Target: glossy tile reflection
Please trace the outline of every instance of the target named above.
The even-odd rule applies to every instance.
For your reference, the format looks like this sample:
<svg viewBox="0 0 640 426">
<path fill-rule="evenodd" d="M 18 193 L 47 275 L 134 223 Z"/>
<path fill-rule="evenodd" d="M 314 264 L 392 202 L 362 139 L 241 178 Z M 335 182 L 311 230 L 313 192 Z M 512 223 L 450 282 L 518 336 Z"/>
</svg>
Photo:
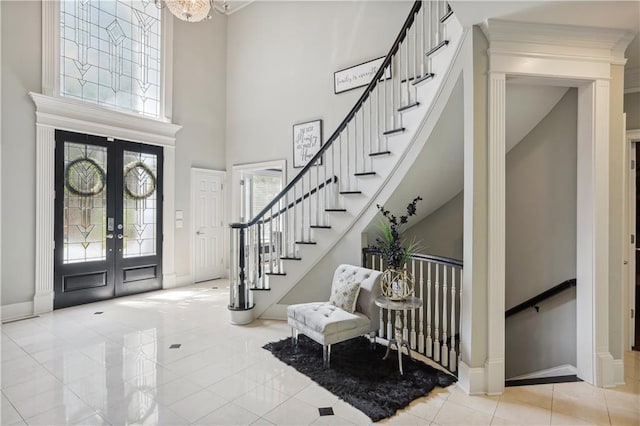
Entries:
<svg viewBox="0 0 640 426">
<path fill-rule="evenodd" d="M 2 425 L 124 425 L 129 424 L 162 425 L 304 425 L 308 424 L 363 425 L 371 423 L 368 417 L 260 348 L 266 343 L 289 336 L 288 326 L 282 321 L 257 321 L 247 328 L 228 324 L 228 282 L 216 281 L 214 289 L 211 282 L 171 290 L 155 292 L 56 311 L 39 317 L 2 326 Z M 430 396 L 419 399 L 393 417 L 379 423 L 424 425 L 471 424 L 591 424 L 640 425 L 640 353 L 626 353 L 625 358 L 626 385 L 610 389 L 597 389 L 585 383 L 570 383 L 509 388 L 502 397 L 468 396 L 455 387 L 434 390 Z M 334 416 L 319 416 L 320 407 L 332 407 Z"/>
</svg>

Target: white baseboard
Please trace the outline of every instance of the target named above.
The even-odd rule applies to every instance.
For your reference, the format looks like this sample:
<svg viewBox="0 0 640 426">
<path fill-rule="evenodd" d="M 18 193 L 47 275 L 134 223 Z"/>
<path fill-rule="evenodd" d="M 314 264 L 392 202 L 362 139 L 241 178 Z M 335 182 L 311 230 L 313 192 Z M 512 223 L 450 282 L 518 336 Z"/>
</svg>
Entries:
<svg viewBox="0 0 640 426">
<path fill-rule="evenodd" d="M 463 391 L 469 395 L 482 395 L 486 393 L 485 368 L 482 367 L 472 368 L 467 365 L 462 361 L 460 361 L 458 371 L 458 380 L 457 384 Z"/>
<path fill-rule="evenodd" d="M 4 305 L 0 307 L 0 316 L 2 321 L 13 320 L 33 315 L 33 302 L 22 302 L 8 305 Z"/>
<path fill-rule="evenodd" d="M 193 279 L 191 274 L 188 274 L 184 275 L 176 276 L 175 282 L 175 286 L 173 287 L 180 287 L 192 284 L 194 283 Z"/>
<path fill-rule="evenodd" d="M 287 320 L 287 309 L 288 305 L 282 304 L 274 304 L 265 310 L 260 316 L 261 319 L 278 320 Z"/>
<path fill-rule="evenodd" d="M 518 380 L 533 379 L 553 377 L 562 376 L 577 375 L 577 368 L 569 364 L 566 364 L 555 367 L 521 375 L 514 377 L 509 378 L 506 380 Z"/>
<path fill-rule="evenodd" d="M 621 385 L 625 383 L 624 374 L 624 360 L 622 359 L 614 359 L 613 362 L 613 376 L 614 384 L 617 385 Z"/>
</svg>

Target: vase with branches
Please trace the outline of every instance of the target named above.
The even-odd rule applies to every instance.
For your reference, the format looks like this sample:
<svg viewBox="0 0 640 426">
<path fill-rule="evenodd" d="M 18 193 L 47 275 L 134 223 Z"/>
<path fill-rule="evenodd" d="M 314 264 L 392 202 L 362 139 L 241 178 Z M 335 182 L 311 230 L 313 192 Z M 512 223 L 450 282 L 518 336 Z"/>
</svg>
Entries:
<svg viewBox="0 0 640 426">
<path fill-rule="evenodd" d="M 387 266 L 382 278 L 382 286 L 383 294 L 393 300 L 401 300 L 413 294 L 413 280 L 410 274 L 404 268 L 410 256 L 418 250 L 421 245 L 414 239 L 407 243 L 401 235 L 403 229 L 411 217 L 416 215 L 417 203 L 423 199 L 418 196 L 407 205 L 406 214 L 399 217 L 393 214 L 382 205 L 376 205 L 382 216 L 379 225 L 380 237 L 376 238 L 376 243 L 372 248 L 379 250 Z"/>
</svg>

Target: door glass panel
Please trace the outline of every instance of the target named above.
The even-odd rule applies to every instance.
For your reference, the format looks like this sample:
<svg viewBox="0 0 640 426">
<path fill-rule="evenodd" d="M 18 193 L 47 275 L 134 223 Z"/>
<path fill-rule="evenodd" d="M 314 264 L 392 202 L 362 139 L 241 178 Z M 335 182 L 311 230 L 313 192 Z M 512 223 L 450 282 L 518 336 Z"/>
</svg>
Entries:
<svg viewBox="0 0 640 426">
<path fill-rule="evenodd" d="M 156 255 L 157 213 L 157 190 L 156 186 L 157 168 L 157 156 L 152 154 L 133 152 L 125 150 L 123 156 L 124 161 L 123 190 L 123 233 L 124 237 L 123 246 L 123 256 L 127 258 Z"/>
<path fill-rule="evenodd" d="M 106 184 L 107 162 L 107 151 L 105 147 L 66 142 L 64 146 L 64 178 L 63 235 L 64 247 L 63 260 L 64 264 L 105 260 L 106 256 L 106 237 L 105 239 L 107 190 Z"/>
</svg>

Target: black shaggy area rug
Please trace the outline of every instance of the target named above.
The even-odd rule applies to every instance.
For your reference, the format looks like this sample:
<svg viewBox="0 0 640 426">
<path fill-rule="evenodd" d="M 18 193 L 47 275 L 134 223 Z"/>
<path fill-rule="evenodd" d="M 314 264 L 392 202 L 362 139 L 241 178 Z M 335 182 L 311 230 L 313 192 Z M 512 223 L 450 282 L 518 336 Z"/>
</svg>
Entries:
<svg viewBox="0 0 640 426">
<path fill-rule="evenodd" d="M 322 346 L 300 334 L 296 350 L 292 346 L 291 338 L 266 344 L 263 348 L 269 350 L 278 359 L 291 366 L 346 402 L 363 412 L 375 422 L 394 415 L 396 411 L 405 407 L 413 400 L 426 395 L 437 386 L 445 387 L 457 381 L 455 377 L 418 361 L 412 361 L 405 355 L 403 359 L 404 376 L 399 374 L 396 351 L 386 360 L 382 360 L 387 347 L 377 344 L 375 350 L 371 350 L 369 340 L 364 337 L 349 340 L 332 346 L 331 357 L 331 368 L 325 370 L 322 365 Z"/>
</svg>

